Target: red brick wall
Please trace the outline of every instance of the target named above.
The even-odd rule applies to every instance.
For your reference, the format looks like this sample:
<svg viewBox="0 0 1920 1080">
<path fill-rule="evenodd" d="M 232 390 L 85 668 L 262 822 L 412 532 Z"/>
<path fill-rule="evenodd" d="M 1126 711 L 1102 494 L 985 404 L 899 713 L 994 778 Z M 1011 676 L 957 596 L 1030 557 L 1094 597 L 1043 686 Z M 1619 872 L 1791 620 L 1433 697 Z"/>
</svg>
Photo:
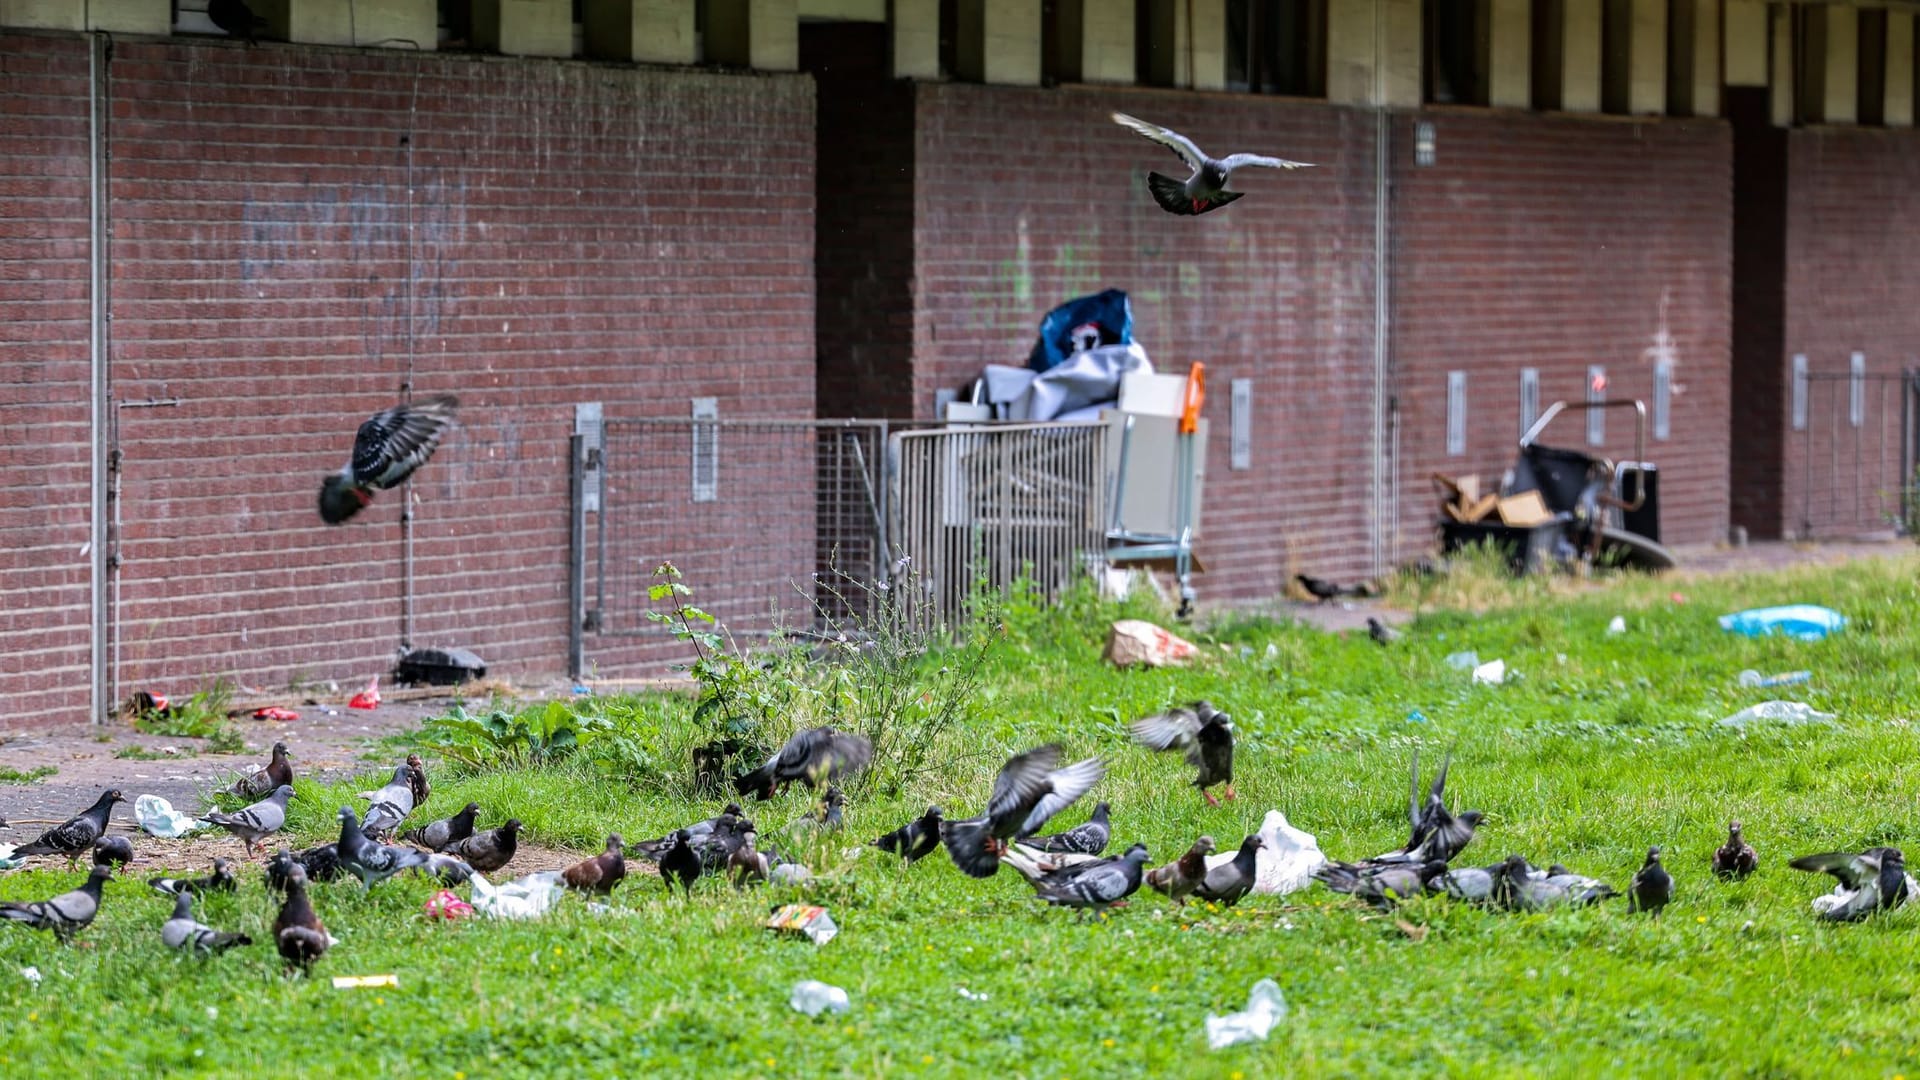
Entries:
<svg viewBox="0 0 1920 1080">
<path fill-rule="evenodd" d="M 296 676 L 360 679 L 387 667 L 401 634 L 401 536 L 396 492 L 344 528 L 322 527 L 313 508 L 320 476 L 344 462 L 358 420 L 399 396 L 411 362 L 416 393 L 461 392 L 464 424 L 417 483 L 415 644 L 467 644 L 506 675 L 559 674 L 566 646 L 566 451 L 574 401 L 604 401 L 609 416 L 687 416 L 690 396 L 718 395 L 723 416 L 811 414 L 813 406 L 813 88 L 805 77 L 748 77 L 509 60 L 187 43 L 118 43 L 113 68 L 114 382 L 119 399 L 180 397 L 180 407 L 122 411 L 120 444 L 126 458 L 120 648 L 122 690 L 151 685 L 181 693 L 220 673 L 265 686 Z M 52 191 L 84 215 L 84 142 L 66 140 Z M 84 52 L 40 43 L 81 81 L 66 88 L 84 106 Z M 681 551 L 649 549 L 694 564 L 717 550 L 710 531 Z M 594 658 L 604 673 L 646 652 L 612 643 Z M 688 483 L 682 469 L 662 473 L 667 517 Z M 45 542 L 69 559 L 78 542 L 64 530 Z M 82 324 L 63 354 L 84 358 Z M 779 497 L 811 506 L 806 483 Z M 84 386 L 67 393 L 84 417 Z"/>
<path fill-rule="evenodd" d="M 1912 130 L 1820 128 L 1796 130 L 1788 136 L 1788 191 L 1784 366 L 1796 352 L 1805 354 L 1814 375 L 1846 376 L 1852 351 L 1864 352 L 1869 376 L 1891 376 L 1920 362 L 1920 258 L 1920 134 Z M 1866 386 L 1861 427 L 1850 424 L 1846 379 L 1812 381 L 1806 429 L 1785 431 L 1784 528 L 1792 535 L 1839 536 L 1886 531 L 1899 511 L 1901 387 L 1897 381 L 1873 378 Z"/>
<path fill-rule="evenodd" d="M 1201 555 L 1210 570 L 1196 582 L 1205 601 L 1272 597 L 1295 570 L 1350 576 L 1364 571 L 1371 372 L 1373 191 L 1372 122 L 1367 113 L 1267 98 L 1133 90 L 1037 89 L 929 83 L 919 87 L 914 409 L 927 414 L 936 388 L 967 384 L 989 362 L 1023 365 L 1044 312 L 1065 299 L 1115 286 L 1132 296 L 1136 336 L 1161 371 L 1183 372 L 1193 360 L 1208 364 L 1211 433 Z M 1212 152 L 1264 151 L 1320 164 L 1313 170 L 1250 173 L 1236 182 L 1248 194 L 1229 208 L 1196 218 L 1169 215 L 1153 204 L 1144 184 L 1147 171 L 1180 172 L 1172 154 L 1110 122 L 1116 109 L 1182 130 Z M 1254 379 L 1253 469 L 1229 470 L 1228 387 L 1236 376 Z"/>
<path fill-rule="evenodd" d="M 89 442 L 87 49 L 81 40 L 0 34 L 0 310 L 0 658 L 0 726 L 10 719 L 41 716 L 86 700 L 89 658 Z"/>
<path fill-rule="evenodd" d="M 1476 472 L 1491 486 L 1514 461 L 1520 410 L 1519 368 L 1539 368 L 1541 408 L 1556 399 L 1584 401 L 1587 365 L 1606 366 L 1610 399 L 1653 398 L 1653 347 L 1663 319 L 1676 351 L 1670 440 L 1653 442 L 1650 416 L 1647 454 L 1661 469 L 1662 540 L 1672 544 L 1724 537 L 1727 513 L 1731 263 L 1731 137 L 1725 124 L 1708 121 L 1618 121 L 1461 110 L 1427 113 L 1436 131 L 1436 164 L 1413 165 L 1411 118 L 1396 123 L 1394 159 L 1393 354 L 1402 426 L 1401 537 L 1410 552 L 1424 548 L 1437 512 L 1430 474 Z M 1447 373 L 1469 373 L 1466 455 L 1446 455 Z M 1603 453 L 1619 461 L 1634 454 L 1631 413 L 1609 410 Z M 1583 416 L 1567 412 L 1543 434 L 1546 444 L 1588 450 Z"/>
</svg>

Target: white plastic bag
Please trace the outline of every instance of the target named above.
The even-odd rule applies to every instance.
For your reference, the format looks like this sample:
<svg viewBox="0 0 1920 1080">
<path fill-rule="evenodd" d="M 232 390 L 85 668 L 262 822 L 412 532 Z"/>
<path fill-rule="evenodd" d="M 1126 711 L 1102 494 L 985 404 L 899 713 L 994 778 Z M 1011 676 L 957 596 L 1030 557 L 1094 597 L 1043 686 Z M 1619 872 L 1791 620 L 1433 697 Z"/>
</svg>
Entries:
<svg viewBox="0 0 1920 1080">
<path fill-rule="evenodd" d="M 789 1003 L 793 1009 L 814 1018 L 825 1011 L 844 1014 L 850 1007 L 850 1000 L 844 989 L 814 980 L 806 980 L 794 985 Z"/>
<path fill-rule="evenodd" d="M 525 919 L 541 917 L 555 905 L 564 891 L 560 871 L 543 871 L 527 875 L 496 887 L 476 872 L 470 880 L 472 905 L 475 910 L 493 918 Z"/>
<path fill-rule="evenodd" d="M 1284 814 L 1276 809 L 1268 811 L 1258 832 L 1265 844 L 1256 853 L 1256 878 L 1252 893 L 1264 895 L 1284 895 L 1306 888 L 1312 881 L 1311 872 L 1328 862 L 1314 835 L 1291 826 Z M 1231 849 L 1208 856 L 1206 861 L 1209 869 L 1231 862 L 1237 856 L 1238 844 Z"/>
<path fill-rule="evenodd" d="M 1247 1010 L 1218 1017 L 1210 1013 L 1205 1020 L 1206 1032 L 1210 1048 L 1216 1050 L 1246 1042 L 1264 1041 L 1275 1024 L 1287 1015 L 1287 1007 L 1281 990 L 1272 979 L 1264 979 L 1254 985 L 1249 995 Z"/>
<path fill-rule="evenodd" d="M 143 831 L 160 838 L 179 838 L 197 830 L 210 827 L 208 823 L 175 811 L 167 800 L 151 794 L 138 796 L 135 803 L 136 818 Z"/>
<path fill-rule="evenodd" d="M 1506 665 L 1503 659 L 1496 659 L 1473 669 L 1472 678 L 1475 684 L 1500 685 L 1505 681 L 1506 673 Z"/>
<path fill-rule="evenodd" d="M 1819 712 L 1806 703 L 1774 700 L 1753 705 L 1719 721 L 1719 726 L 1742 729 L 1752 726 L 1771 723 L 1783 726 L 1797 726 L 1813 723 L 1829 723 L 1836 719 L 1835 714 Z"/>
</svg>

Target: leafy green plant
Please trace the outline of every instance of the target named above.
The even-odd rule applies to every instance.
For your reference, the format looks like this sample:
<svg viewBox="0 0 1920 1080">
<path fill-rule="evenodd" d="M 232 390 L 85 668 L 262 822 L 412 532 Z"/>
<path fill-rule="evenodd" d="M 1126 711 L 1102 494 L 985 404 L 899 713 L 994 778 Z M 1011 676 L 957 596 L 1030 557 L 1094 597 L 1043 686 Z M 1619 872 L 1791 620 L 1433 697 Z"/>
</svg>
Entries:
<svg viewBox="0 0 1920 1080">
<path fill-rule="evenodd" d="M 244 739 L 229 721 L 229 708 L 233 691 L 232 682 L 223 678 L 194 693 L 187 701 L 159 709 L 136 710 L 132 717 L 133 726 L 142 733 L 178 738 L 194 738 L 207 740 L 206 750 L 214 754 L 238 753 L 244 749 Z"/>
<path fill-rule="evenodd" d="M 24 771 L 6 766 L 0 766 L 0 783 L 15 784 L 35 783 L 49 776 L 55 775 L 60 770 L 52 766 L 39 766 Z"/>
<path fill-rule="evenodd" d="M 579 714 L 567 700 L 556 700 L 532 706 L 517 713 L 498 709 L 477 718 L 457 704 L 448 714 L 426 721 L 422 733 L 424 742 L 442 755 L 474 771 L 507 765 L 550 764 L 566 760 L 608 726 L 600 717 Z"/>
</svg>

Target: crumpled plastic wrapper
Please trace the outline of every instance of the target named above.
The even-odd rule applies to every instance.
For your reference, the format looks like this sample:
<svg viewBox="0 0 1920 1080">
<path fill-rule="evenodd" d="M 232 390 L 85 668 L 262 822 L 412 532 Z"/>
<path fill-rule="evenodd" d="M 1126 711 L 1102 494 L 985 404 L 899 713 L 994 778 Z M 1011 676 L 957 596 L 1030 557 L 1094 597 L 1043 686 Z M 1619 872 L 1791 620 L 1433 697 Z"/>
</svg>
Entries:
<svg viewBox="0 0 1920 1080">
<path fill-rule="evenodd" d="M 1283 812 L 1269 810 L 1258 833 L 1266 845 L 1256 852 L 1256 878 L 1252 892 L 1263 895 L 1283 895 L 1304 889 L 1311 884 L 1313 871 L 1328 862 L 1314 835 L 1290 826 Z M 1227 850 L 1208 857 L 1207 864 L 1209 869 L 1231 862 L 1236 857 L 1239 845 L 1235 843 Z"/>
<path fill-rule="evenodd" d="M 1264 979 L 1252 986 L 1246 1010 L 1224 1016 L 1208 1015 L 1205 1021 L 1206 1032 L 1210 1048 L 1216 1050 L 1246 1042 L 1264 1041 L 1275 1024 L 1287 1015 L 1287 1007 L 1281 990 L 1272 979 Z"/>
<path fill-rule="evenodd" d="M 474 874 L 469 883 L 472 890 L 472 906 L 476 911 L 493 918 L 525 919 L 542 917 L 553 908 L 565 890 L 560 871 L 540 871 L 495 887 L 480 874 Z"/>
<path fill-rule="evenodd" d="M 141 795 L 135 800 L 135 817 L 143 831 L 156 837 L 173 839 L 182 837 L 197 830 L 211 827 L 209 823 L 175 811 L 167 799 L 153 795 Z"/>
<path fill-rule="evenodd" d="M 12 858 L 12 854 L 15 849 L 16 845 L 0 844 L 0 870 L 8 870 L 16 868 L 24 864 L 25 860 Z"/>
<path fill-rule="evenodd" d="M 453 920 L 468 917 L 474 914 L 475 908 L 450 890 L 443 889 L 438 892 L 425 903 L 422 910 L 430 919 Z"/>
</svg>

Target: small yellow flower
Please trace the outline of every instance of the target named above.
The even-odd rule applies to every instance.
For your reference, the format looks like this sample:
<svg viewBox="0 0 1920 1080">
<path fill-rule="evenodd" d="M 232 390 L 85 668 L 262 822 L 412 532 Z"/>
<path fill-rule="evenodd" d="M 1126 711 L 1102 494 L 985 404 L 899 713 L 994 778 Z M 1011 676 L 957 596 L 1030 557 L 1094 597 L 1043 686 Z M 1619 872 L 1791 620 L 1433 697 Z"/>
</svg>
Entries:
<svg viewBox="0 0 1920 1080">
<path fill-rule="evenodd" d="M 384 1005 L 385 1003 L 383 997 L 376 997 L 375 1000 L 376 1005 Z"/>
<path fill-rule="evenodd" d="M 1705 924 L 1708 920 L 1706 916 L 1698 916 L 1696 921 L 1701 924 Z"/>
<path fill-rule="evenodd" d="M 466 1074 L 462 1071 L 456 1071 L 454 1074 L 454 1080 L 466 1080 Z"/>
<path fill-rule="evenodd" d="M 38 1017 L 37 1011 L 35 1012 L 30 1012 L 27 1018 L 29 1022 L 36 1021 Z"/>
<path fill-rule="evenodd" d="M 1149 993 L 1157 993 L 1161 990 L 1159 984 L 1152 984 L 1149 989 Z"/>
<path fill-rule="evenodd" d="M 563 949 L 559 946 L 555 946 L 553 949 L 553 954 L 557 956 L 562 955 Z"/>
<path fill-rule="evenodd" d="M 1107 1038 L 1102 1040 L 1103 1047 L 1108 1048 L 1113 1048 L 1116 1044 L 1114 1039 L 1110 1038 Z"/>
<path fill-rule="evenodd" d="M 775 1059 L 770 1057 L 771 1058 L 765 1059 L 764 1063 L 768 1068 L 774 1067 L 776 1063 Z"/>
<path fill-rule="evenodd" d="M 925 951 L 930 953 L 934 951 L 934 946 L 931 944 L 927 944 L 925 947 Z"/>
<path fill-rule="evenodd" d="M 1244 1074 L 1239 1071 L 1235 1071 L 1230 1074 L 1230 1080 L 1244 1080 Z"/>
<path fill-rule="evenodd" d="M 934 1060 L 933 1055 L 927 1054 L 922 1056 L 921 1061 L 923 1065 L 931 1065 Z"/>
<path fill-rule="evenodd" d="M 1853 1048 L 1849 1045 L 1844 1044 L 1839 1048 L 1843 1057 L 1850 1057 L 1853 1052 Z"/>
</svg>

